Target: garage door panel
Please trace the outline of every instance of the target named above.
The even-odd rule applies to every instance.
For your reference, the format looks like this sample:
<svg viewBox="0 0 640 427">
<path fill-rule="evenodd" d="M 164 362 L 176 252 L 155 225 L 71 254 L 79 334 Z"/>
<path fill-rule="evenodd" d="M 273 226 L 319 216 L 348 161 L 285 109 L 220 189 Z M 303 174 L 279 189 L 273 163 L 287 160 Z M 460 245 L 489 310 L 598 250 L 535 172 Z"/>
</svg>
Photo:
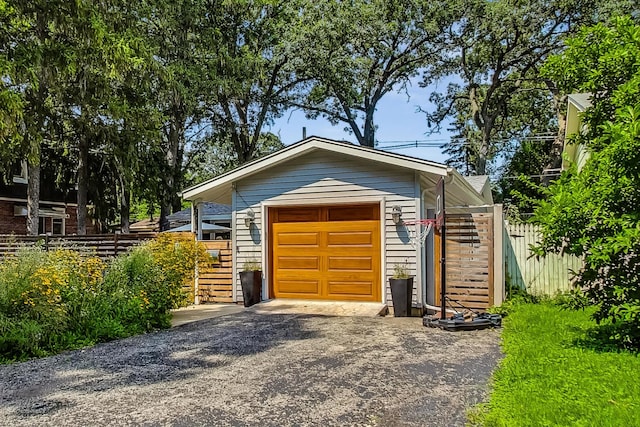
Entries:
<svg viewBox="0 0 640 427">
<path fill-rule="evenodd" d="M 373 261 L 372 257 L 346 257 L 328 256 L 328 271 L 330 272 L 336 270 L 354 270 L 373 271 Z"/>
<path fill-rule="evenodd" d="M 353 296 L 370 297 L 374 295 L 374 282 L 370 281 L 350 281 L 346 282 L 342 281 L 328 281 L 328 294 L 335 296 L 346 296 L 348 295 Z"/>
<path fill-rule="evenodd" d="M 279 209 L 277 212 L 277 222 L 317 222 L 322 220 L 321 216 L 322 212 L 315 207 L 296 207 L 298 208 Z"/>
<path fill-rule="evenodd" d="M 302 294 L 319 295 L 320 291 L 320 282 L 316 280 L 296 280 L 278 279 L 278 289 L 280 293 L 289 294 Z"/>
<path fill-rule="evenodd" d="M 327 237 L 327 246 L 331 247 L 334 246 L 362 246 L 373 247 L 373 233 L 370 231 L 346 231 L 344 232 L 328 232 Z"/>
<path fill-rule="evenodd" d="M 277 234 L 277 244 L 280 246 L 309 246 L 318 247 L 320 244 L 320 233 L 316 232 L 281 232 Z"/>
<path fill-rule="evenodd" d="M 320 271 L 320 258 L 317 256 L 308 256 L 304 257 L 298 256 L 278 256 L 278 268 L 284 270 L 305 270 Z"/>
<path fill-rule="evenodd" d="M 327 209 L 327 216 L 329 221 L 348 221 L 371 220 L 378 220 L 380 215 L 380 210 L 378 205 L 370 205 L 366 206 L 338 206 L 325 208 Z"/>
</svg>

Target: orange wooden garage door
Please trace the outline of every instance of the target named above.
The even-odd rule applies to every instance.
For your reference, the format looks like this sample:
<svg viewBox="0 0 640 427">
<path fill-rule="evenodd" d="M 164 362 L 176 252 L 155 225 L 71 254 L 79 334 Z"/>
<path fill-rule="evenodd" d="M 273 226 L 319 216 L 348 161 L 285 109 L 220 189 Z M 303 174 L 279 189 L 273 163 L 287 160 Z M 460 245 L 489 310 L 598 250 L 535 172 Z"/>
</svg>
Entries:
<svg viewBox="0 0 640 427">
<path fill-rule="evenodd" d="M 272 243 L 272 295 L 278 298 L 291 298 L 362 301 L 380 301 L 380 226 L 378 205 L 363 205 L 365 206 L 315 207 L 276 209 L 270 211 Z"/>
</svg>

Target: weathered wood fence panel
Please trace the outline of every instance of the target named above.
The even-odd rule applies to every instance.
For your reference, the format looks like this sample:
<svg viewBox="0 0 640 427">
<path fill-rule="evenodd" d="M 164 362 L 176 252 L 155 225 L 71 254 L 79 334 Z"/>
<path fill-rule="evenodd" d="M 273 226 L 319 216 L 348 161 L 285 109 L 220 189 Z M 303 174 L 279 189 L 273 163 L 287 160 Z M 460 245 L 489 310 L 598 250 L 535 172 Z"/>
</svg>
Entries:
<svg viewBox="0 0 640 427">
<path fill-rule="evenodd" d="M 448 214 L 446 218 L 446 279 L 447 295 L 451 300 L 451 305 L 457 308 L 464 307 L 477 310 L 484 310 L 493 304 L 494 245 L 493 220 L 493 213 L 469 213 L 467 214 Z"/>
<path fill-rule="evenodd" d="M 7 235 L 0 235 L 0 258 L 13 254 L 23 247 L 40 245 L 44 250 L 48 250 L 58 248 L 66 248 L 87 251 L 103 259 L 110 258 L 127 251 L 130 247 L 135 246 L 144 241 L 149 240 L 155 237 L 157 233 L 133 233 L 129 234 L 74 235 L 66 236 L 29 236 Z"/>
<path fill-rule="evenodd" d="M 520 288 L 525 289 L 531 294 L 552 296 L 560 292 L 571 290 L 572 271 L 578 272 L 582 265 L 582 261 L 578 257 L 567 255 L 563 256 L 552 254 L 539 258 L 532 256 L 529 246 L 538 242 L 540 238 L 539 228 L 533 224 L 505 224 L 504 243 L 505 268 L 511 284 Z"/>
<path fill-rule="evenodd" d="M 231 240 L 216 240 L 214 241 L 200 241 L 214 258 L 214 262 L 206 264 L 202 263 L 198 265 L 197 279 L 199 300 L 200 303 L 213 302 L 233 302 L 232 295 L 233 297 L 232 249 Z"/>
</svg>

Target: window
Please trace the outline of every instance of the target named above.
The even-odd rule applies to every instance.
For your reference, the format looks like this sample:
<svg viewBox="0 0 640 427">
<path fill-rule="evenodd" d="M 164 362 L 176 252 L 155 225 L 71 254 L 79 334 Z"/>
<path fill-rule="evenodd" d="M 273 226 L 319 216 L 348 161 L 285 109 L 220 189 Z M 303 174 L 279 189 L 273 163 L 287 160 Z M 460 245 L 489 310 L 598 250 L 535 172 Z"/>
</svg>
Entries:
<svg viewBox="0 0 640 427">
<path fill-rule="evenodd" d="M 24 159 L 20 164 L 15 166 L 13 169 L 13 177 L 12 182 L 20 184 L 28 184 L 28 178 L 27 163 Z"/>
<path fill-rule="evenodd" d="M 47 232 L 47 223 L 49 218 L 45 217 L 39 217 L 39 223 L 38 234 L 46 234 Z"/>
<path fill-rule="evenodd" d="M 52 231 L 53 235 L 64 235 L 65 233 L 64 227 L 64 223 L 63 219 L 59 218 L 53 218 L 52 220 L 53 224 Z"/>
</svg>

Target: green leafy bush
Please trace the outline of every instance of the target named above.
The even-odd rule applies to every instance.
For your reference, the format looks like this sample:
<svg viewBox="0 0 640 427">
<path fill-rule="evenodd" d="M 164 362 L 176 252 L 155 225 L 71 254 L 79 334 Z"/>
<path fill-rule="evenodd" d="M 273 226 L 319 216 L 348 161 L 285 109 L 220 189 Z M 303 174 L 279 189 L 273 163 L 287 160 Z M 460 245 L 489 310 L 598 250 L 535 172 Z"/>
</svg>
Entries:
<svg viewBox="0 0 640 427">
<path fill-rule="evenodd" d="M 640 348 L 640 167 L 640 66 L 640 27 L 629 17 L 616 19 L 611 27 L 602 24 L 583 29 L 578 36 L 568 41 L 568 48 L 560 55 L 551 58 L 546 67 L 547 76 L 557 81 L 565 91 L 592 92 L 592 106 L 582 116 L 589 130 L 578 138 L 589 148 L 590 157 L 579 172 L 575 166 L 545 191 L 546 199 L 540 202 L 533 219 L 541 225 L 542 239 L 534 251 L 538 256 L 551 252 L 573 254 L 584 259 L 584 266 L 576 277 L 576 286 L 596 308 L 594 318 L 599 322 L 612 322 L 623 324 L 615 330 L 621 346 Z"/>
<path fill-rule="evenodd" d="M 110 261 L 108 265 L 97 257 L 84 255 L 76 251 L 63 249 L 46 252 L 39 248 L 26 248 L 0 263 L 0 363 L 41 356 L 170 326 L 171 316 L 170 309 L 185 304 L 188 298 L 183 289 L 184 283 L 193 279 L 197 246 L 193 239 L 189 242 L 171 237 L 162 237 L 137 248 Z"/>
</svg>

